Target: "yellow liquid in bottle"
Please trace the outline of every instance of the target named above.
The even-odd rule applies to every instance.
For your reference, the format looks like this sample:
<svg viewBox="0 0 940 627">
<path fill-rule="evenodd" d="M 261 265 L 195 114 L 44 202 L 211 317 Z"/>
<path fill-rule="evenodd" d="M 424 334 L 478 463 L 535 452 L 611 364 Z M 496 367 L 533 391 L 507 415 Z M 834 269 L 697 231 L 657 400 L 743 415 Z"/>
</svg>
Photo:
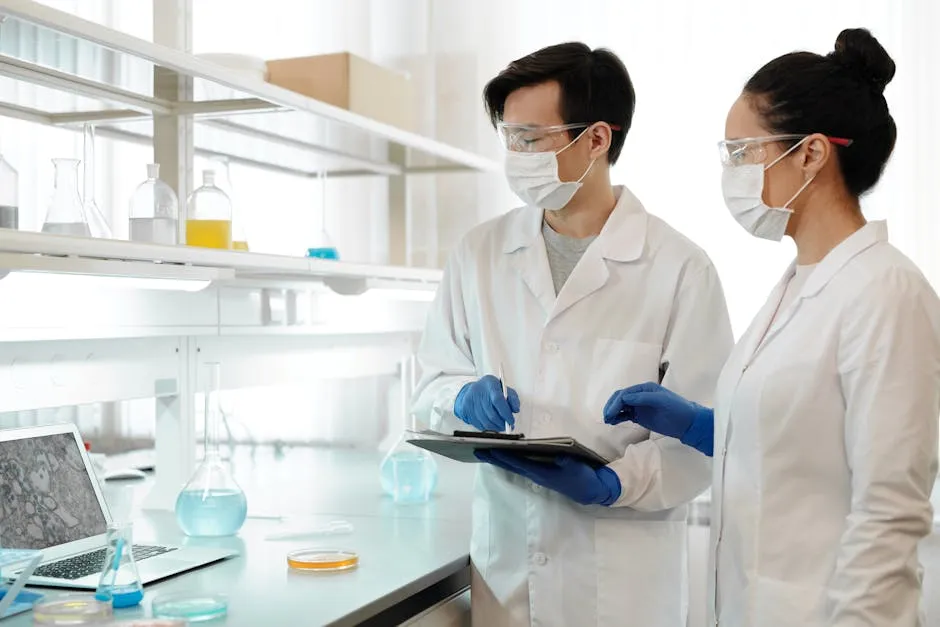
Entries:
<svg viewBox="0 0 940 627">
<path fill-rule="evenodd" d="M 234 250 L 240 251 L 249 252 L 249 247 L 247 242 L 243 241 L 233 241 L 232 248 Z"/>
<path fill-rule="evenodd" d="M 186 229 L 186 245 L 228 250 L 232 248 L 231 221 L 225 220 L 187 220 Z"/>
</svg>

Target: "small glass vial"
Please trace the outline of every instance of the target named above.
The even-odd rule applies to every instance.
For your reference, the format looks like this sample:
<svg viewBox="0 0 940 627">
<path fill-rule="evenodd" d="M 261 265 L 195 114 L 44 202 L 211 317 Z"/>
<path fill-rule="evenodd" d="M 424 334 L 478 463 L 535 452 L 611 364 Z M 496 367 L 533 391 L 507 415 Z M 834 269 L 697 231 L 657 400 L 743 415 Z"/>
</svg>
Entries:
<svg viewBox="0 0 940 627">
<path fill-rule="evenodd" d="M 55 187 L 48 209 L 42 232 L 47 234 L 87 237 L 91 236 L 90 230 L 78 188 L 78 166 L 81 161 L 74 159 L 53 159 L 55 170 Z"/>
<path fill-rule="evenodd" d="M 131 241 L 171 245 L 178 244 L 178 228 L 179 210 L 178 199 L 173 189 L 159 178 L 159 164 L 147 164 L 147 180 L 140 184 L 132 195 L 129 210 L 129 232 Z"/>
<path fill-rule="evenodd" d="M 143 600 L 144 592 L 133 555 L 132 523 L 111 523 L 107 530 L 105 562 L 95 595 L 96 600 L 106 603 L 111 603 L 114 608 L 123 608 L 136 606 Z"/>
<path fill-rule="evenodd" d="M 206 169 L 203 173 L 203 185 L 194 191 L 188 199 L 189 213 L 186 225 L 186 245 L 194 246 L 229 250 L 232 249 L 232 206 L 229 198 L 215 183 L 215 171 Z"/>
<path fill-rule="evenodd" d="M 222 426 L 221 390 L 220 381 L 220 363 L 209 363 L 204 367 L 205 397 L 205 457 L 178 496 L 175 507 L 177 521 L 181 529 L 189 536 L 206 537 L 230 536 L 236 534 L 247 518 L 247 503 L 245 495 L 221 457 L 219 445 L 219 436 Z"/>
</svg>

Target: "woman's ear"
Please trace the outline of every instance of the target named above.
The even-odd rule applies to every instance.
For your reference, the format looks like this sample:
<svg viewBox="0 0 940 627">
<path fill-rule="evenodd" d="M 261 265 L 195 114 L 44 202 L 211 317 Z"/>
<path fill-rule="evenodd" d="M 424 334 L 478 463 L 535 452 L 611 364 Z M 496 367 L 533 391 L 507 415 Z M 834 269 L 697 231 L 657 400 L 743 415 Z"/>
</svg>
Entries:
<svg viewBox="0 0 940 627">
<path fill-rule="evenodd" d="M 824 135 L 817 133 L 808 137 L 804 142 L 803 149 L 799 152 L 802 159 L 801 165 L 807 179 L 818 174 L 824 167 L 831 157 L 833 148 L 828 138 Z"/>
</svg>

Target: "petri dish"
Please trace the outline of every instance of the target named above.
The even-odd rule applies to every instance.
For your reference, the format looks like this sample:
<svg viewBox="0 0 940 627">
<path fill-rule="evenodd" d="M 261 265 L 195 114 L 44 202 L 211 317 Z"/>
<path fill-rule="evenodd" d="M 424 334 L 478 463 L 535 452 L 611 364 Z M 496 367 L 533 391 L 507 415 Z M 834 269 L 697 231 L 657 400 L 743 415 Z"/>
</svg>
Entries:
<svg viewBox="0 0 940 627">
<path fill-rule="evenodd" d="M 287 562 L 289 567 L 297 570 L 326 572 L 347 570 L 357 567 L 359 560 L 358 554 L 352 551 L 335 549 L 314 549 L 295 550 L 287 555 Z"/>
<path fill-rule="evenodd" d="M 152 612 L 155 618 L 170 619 L 180 619 L 193 623 L 212 620 L 223 617 L 227 614 L 228 603 L 226 595 L 220 594 L 211 594 L 189 593 L 166 593 L 155 598 L 152 603 Z"/>
<path fill-rule="evenodd" d="M 33 625 L 72 626 L 99 624 L 110 619 L 112 615 L 112 607 L 110 603 L 100 602 L 89 596 L 87 597 L 67 597 L 36 604 L 33 609 Z"/>
<path fill-rule="evenodd" d="M 108 623 L 106 627 L 187 627 L 188 621 L 181 619 L 148 619 L 134 619 L 119 621 Z"/>
</svg>

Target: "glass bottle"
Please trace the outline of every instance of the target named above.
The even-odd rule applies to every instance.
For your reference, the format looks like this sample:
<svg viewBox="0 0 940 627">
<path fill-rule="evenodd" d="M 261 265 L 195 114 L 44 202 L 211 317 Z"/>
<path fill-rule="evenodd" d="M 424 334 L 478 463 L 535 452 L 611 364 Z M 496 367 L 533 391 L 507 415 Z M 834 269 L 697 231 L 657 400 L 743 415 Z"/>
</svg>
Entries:
<svg viewBox="0 0 940 627">
<path fill-rule="evenodd" d="M 205 380 L 208 384 L 205 393 L 205 455 L 203 460 L 178 496 L 175 507 L 177 520 L 180 527 L 189 536 L 213 537 L 234 535 L 242 527 L 247 515 L 247 504 L 246 497 L 222 459 L 219 448 L 219 435 L 223 418 L 220 400 L 220 364 L 208 363 L 204 368 Z"/>
<path fill-rule="evenodd" d="M 247 233 L 247 227 L 244 216 L 244 208 L 235 191 L 230 171 L 230 163 L 228 157 L 218 156 L 210 159 L 212 166 L 216 173 L 216 185 L 228 196 L 232 206 L 232 249 L 247 252 L 249 248 Z"/>
<path fill-rule="evenodd" d="M 106 549 L 104 565 L 95 594 L 95 599 L 104 602 L 110 602 L 114 608 L 125 608 L 137 605 L 142 601 L 144 594 L 142 585 L 133 555 L 132 524 L 126 523 L 112 523 L 108 525 L 106 540 Z"/>
<path fill-rule="evenodd" d="M 95 144 L 94 125 L 86 123 L 83 128 L 84 150 L 84 182 L 83 189 L 84 193 L 83 204 L 91 236 L 99 238 L 113 238 L 113 233 L 107 220 L 102 213 L 95 200 Z"/>
<path fill-rule="evenodd" d="M 55 170 L 55 188 L 47 212 L 45 221 L 41 232 L 50 234 L 91 237 L 89 227 L 79 193 L 78 186 L 78 168 L 79 160 L 73 159 L 53 159 Z"/>
<path fill-rule="evenodd" d="M 137 187 L 130 200 L 129 215 L 129 232 L 131 241 L 173 245 L 178 244 L 178 218 L 179 212 L 178 199 L 173 189 L 159 178 L 159 164 L 147 164 L 147 179 Z"/>
<path fill-rule="evenodd" d="M 222 249 L 232 249 L 232 206 L 229 198 L 216 184 L 215 174 L 214 170 L 204 170 L 203 175 L 203 185 L 194 191 L 188 199 L 189 212 L 186 227 L 186 245 Z"/>
<path fill-rule="evenodd" d="M 312 242 L 307 252 L 308 257 L 323 259 L 338 260 L 339 258 L 338 251 L 333 242 L 326 228 L 327 200 L 326 187 L 327 177 L 325 172 L 321 172 L 318 177 L 320 181 L 321 189 L 321 198 L 320 227 Z"/>
<path fill-rule="evenodd" d="M 19 229 L 19 221 L 18 174 L 11 164 L 0 155 L 0 228 L 15 229 Z"/>
</svg>

